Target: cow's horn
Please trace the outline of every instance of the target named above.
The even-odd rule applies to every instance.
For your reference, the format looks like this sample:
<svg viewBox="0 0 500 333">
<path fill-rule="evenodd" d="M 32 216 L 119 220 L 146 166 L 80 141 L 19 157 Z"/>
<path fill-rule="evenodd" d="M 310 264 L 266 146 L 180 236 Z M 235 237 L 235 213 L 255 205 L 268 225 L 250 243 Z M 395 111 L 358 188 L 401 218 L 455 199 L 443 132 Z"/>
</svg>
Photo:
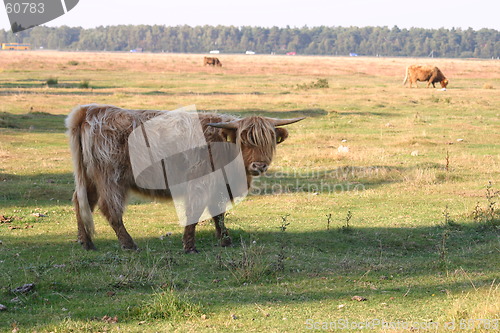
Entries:
<svg viewBox="0 0 500 333">
<path fill-rule="evenodd" d="M 225 122 L 213 123 L 209 123 L 206 125 L 218 128 L 233 129 L 237 129 L 238 127 L 237 123 L 233 121 L 234 122 Z"/>
<path fill-rule="evenodd" d="M 291 124 L 297 122 L 306 118 L 307 117 L 298 117 L 300 118 L 284 119 L 271 119 L 272 122 L 274 126 L 281 126 Z"/>
</svg>

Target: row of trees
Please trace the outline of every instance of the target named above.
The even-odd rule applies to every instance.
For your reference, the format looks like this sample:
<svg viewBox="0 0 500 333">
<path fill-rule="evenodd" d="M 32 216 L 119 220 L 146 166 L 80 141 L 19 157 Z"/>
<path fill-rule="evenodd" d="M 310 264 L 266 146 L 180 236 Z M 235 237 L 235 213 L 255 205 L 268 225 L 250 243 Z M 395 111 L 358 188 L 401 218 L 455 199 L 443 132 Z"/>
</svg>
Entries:
<svg viewBox="0 0 500 333">
<path fill-rule="evenodd" d="M 406 56 L 467 57 L 500 58 L 500 36 L 499 31 L 491 29 L 474 30 L 470 28 L 466 30 L 458 29 L 429 29 L 417 28 L 405 29 L 382 27 L 328 27 L 278 28 L 219 26 L 177 26 L 173 27 L 157 25 L 119 25 L 87 29 L 63 26 L 58 28 L 38 27 L 15 34 L 0 29 L 0 39 L 4 42 L 18 42 L 29 43 L 35 48 L 66 50 L 88 50 L 127 51 L 131 49 L 141 48 L 146 51 L 157 52 L 203 53 L 216 49 L 224 53 L 239 53 L 251 50 L 260 53 L 270 53 L 283 54 L 289 52 L 314 55 L 346 55 L 350 53 L 374 56 Z"/>
</svg>

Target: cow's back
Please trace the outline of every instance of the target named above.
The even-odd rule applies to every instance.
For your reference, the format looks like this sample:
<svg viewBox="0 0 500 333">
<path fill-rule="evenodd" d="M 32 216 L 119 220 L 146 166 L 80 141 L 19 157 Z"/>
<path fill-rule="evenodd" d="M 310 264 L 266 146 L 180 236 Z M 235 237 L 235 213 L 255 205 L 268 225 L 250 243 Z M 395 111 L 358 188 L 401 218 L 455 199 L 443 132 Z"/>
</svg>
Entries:
<svg viewBox="0 0 500 333">
<path fill-rule="evenodd" d="M 90 179 L 105 177 L 121 184 L 126 187 L 137 187 L 133 176 L 132 163 L 130 153 L 148 149 L 160 156 L 164 150 L 169 152 L 176 151 L 180 152 L 190 150 L 193 146 L 193 142 L 203 140 L 200 135 L 205 136 L 204 141 L 223 141 L 218 129 L 207 125 L 208 123 L 235 120 L 234 116 L 178 111 L 140 110 L 129 110 L 107 105 L 99 105 L 93 104 L 79 106 L 72 111 L 66 120 L 69 136 L 73 139 L 80 141 L 81 152 L 86 173 Z M 129 147 L 129 139 L 133 133 L 141 135 L 146 134 L 148 142 L 148 147 Z M 135 146 L 138 141 L 133 142 Z M 178 139 L 182 136 L 183 140 Z"/>
<path fill-rule="evenodd" d="M 130 185 L 133 181 L 129 155 L 128 138 L 131 132 L 143 121 L 155 117 L 160 111 L 146 111 L 128 110 L 106 105 L 83 105 L 74 109 L 67 119 L 67 126 L 71 137 L 78 133 L 80 142 L 82 158 L 87 174 L 90 179 L 105 178 L 121 183 L 125 186 Z"/>
<path fill-rule="evenodd" d="M 428 81 L 432 74 L 433 68 L 432 66 L 424 65 L 413 65 L 409 67 L 409 73 L 411 78 L 416 81 L 416 80 L 421 81 Z"/>
</svg>

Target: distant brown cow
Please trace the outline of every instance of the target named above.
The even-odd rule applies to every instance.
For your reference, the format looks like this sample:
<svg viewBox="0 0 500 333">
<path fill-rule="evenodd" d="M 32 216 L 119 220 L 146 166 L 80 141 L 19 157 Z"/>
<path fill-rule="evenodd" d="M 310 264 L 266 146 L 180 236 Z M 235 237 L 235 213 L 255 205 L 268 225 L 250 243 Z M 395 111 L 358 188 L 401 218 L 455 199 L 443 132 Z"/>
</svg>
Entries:
<svg viewBox="0 0 500 333">
<path fill-rule="evenodd" d="M 426 65 L 412 65 L 407 67 L 406 71 L 406 75 L 402 85 L 405 85 L 409 79 L 410 85 L 410 89 L 414 83 L 418 88 L 417 81 L 428 81 L 427 88 L 432 84 L 435 88 L 435 83 L 439 82 L 442 88 L 446 88 L 449 82 L 438 67 Z"/>
<path fill-rule="evenodd" d="M 218 58 L 214 57 L 204 57 L 204 66 L 207 65 L 215 66 L 220 67 L 222 67 L 222 64 Z"/>
<path fill-rule="evenodd" d="M 231 142 L 240 147 L 244 165 L 243 184 L 249 188 L 253 176 L 257 176 L 265 172 L 272 160 L 277 145 L 285 140 L 288 136 L 287 130 L 281 126 L 296 122 L 304 118 L 278 119 L 256 116 L 242 118 L 221 114 L 149 110 L 128 110 L 108 105 L 91 104 L 76 107 L 69 115 L 66 121 L 73 160 L 76 189 L 73 196 L 78 226 L 78 240 L 85 249 L 95 249 L 92 239 L 94 228 L 92 213 L 96 205 L 109 222 L 124 249 L 137 249 L 136 245 L 124 226 L 122 218 L 124 212 L 128 191 L 132 190 L 151 197 L 172 198 L 171 186 L 167 183 L 164 189 L 149 190 L 139 186 L 133 174 L 129 140 L 135 129 L 144 130 L 144 123 L 152 119 L 162 118 L 166 120 L 165 125 L 160 129 L 165 136 L 165 144 L 176 144 L 169 135 L 174 130 L 192 134 L 200 124 L 207 143 Z M 185 214 L 194 216 L 196 222 L 185 226 L 183 240 L 185 253 L 196 252 L 195 241 L 195 226 L 202 212 L 195 209 L 187 209 Z M 224 225 L 224 213 L 212 217 L 216 227 L 216 234 L 223 246 L 231 245 L 231 240 Z M 209 160 L 199 160 L 198 163 L 216 163 L 215 157 L 211 156 Z M 210 188 L 196 188 L 196 191 L 203 191 L 215 196 L 219 193 L 211 193 Z M 186 202 L 186 207 L 193 208 L 190 202 Z"/>
</svg>

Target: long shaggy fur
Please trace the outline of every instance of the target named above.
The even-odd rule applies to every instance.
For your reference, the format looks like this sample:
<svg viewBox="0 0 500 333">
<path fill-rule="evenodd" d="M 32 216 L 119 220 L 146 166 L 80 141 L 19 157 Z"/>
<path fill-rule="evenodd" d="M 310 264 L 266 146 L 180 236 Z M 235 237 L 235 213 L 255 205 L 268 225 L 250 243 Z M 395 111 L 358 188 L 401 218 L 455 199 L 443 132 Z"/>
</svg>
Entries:
<svg viewBox="0 0 500 333">
<path fill-rule="evenodd" d="M 247 171 L 247 184 L 249 185 L 252 177 L 248 169 L 250 164 L 255 161 L 270 164 L 276 149 L 276 143 L 284 140 L 289 135 L 284 128 L 275 128 L 270 118 L 258 117 L 251 117 L 240 119 L 234 116 L 208 113 L 190 113 L 171 111 L 145 110 L 129 110 L 107 105 L 92 104 L 75 107 L 66 120 L 73 161 L 75 180 L 74 202 L 76 210 L 78 229 L 78 239 L 86 249 L 93 249 L 92 237 L 94 233 L 94 225 L 92 214 L 94 207 L 98 205 L 117 235 L 123 248 L 136 248 L 135 244 L 123 225 L 122 216 L 125 209 L 127 192 L 134 190 L 150 196 L 168 198 L 170 194 L 169 190 L 146 190 L 138 187 L 134 179 L 129 153 L 128 139 L 132 131 L 154 117 L 167 116 L 169 122 L 165 129 L 167 132 L 169 126 L 189 132 L 193 122 L 201 122 L 204 135 L 207 142 L 233 141 L 240 146 Z M 190 226 L 189 235 L 185 235 L 185 251 L 194 250 L 194 226 Z M 212 127 L 208 124 L 237 122 L 237 130 Z M 218 234 L 225 231 L 217 227 Z"/>
</svg>

